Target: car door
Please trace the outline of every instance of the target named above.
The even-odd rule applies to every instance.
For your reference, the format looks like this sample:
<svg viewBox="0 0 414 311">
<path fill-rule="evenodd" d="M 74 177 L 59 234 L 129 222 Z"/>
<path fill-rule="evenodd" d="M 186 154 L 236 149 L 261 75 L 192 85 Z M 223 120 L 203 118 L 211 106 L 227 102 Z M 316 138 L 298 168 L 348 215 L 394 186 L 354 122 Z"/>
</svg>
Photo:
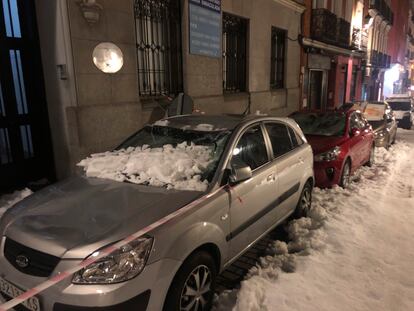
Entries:
<svg viewBox="0 0 414 311">
<path fill-rule="evenodd" d="M 365 162 L 369 160 L 371 149 L 373 141 L 373 133 L 370 125 L 366 119 L 361 113 L 357 112 L 357 116 L 359 120 L 361 133 L 362 137 L 362 141 L 361 160 L 361 165 L 366 163 Z"/>
<path fill-rule="evenodd" d="M 263 131 L 263 127 L 260 123 L 249 127 L 243 131 L 237 140 L 236 145 L 232 152 L 232 157 L 230 161 L 230 165 L 241 162 L 249 165 L 252 170 L 252 178 L 238 184 L 231 186 L 230 197 L 230 213 L 231 233 L 227 236 L 227 240 L 230 241 L 230 249 L 231 257 L 238 255 L 265 232 L 268 226 L 265 220 L 265 216 L 274 206 L 275 197 L 277 197 L 278 189 L 275 165 L 270 162 L 270 155 Z"/>
<path fill-rule="evenodd" d="M 394 116 L 392 112 L 391 111 L 387 111 L 389 112 L 386 112 L 386 125 L 389 135 L 389 136 L 391 143 L 396 134 L 397 128 L 397 124 Z"/>
<path fill-rule="evenodd" d="M 352 112 L 349 120 L 350 124 L 349 129 L 350 129 L 349 136 L 350 137 L 349 142 L 349 153 L 351 157 L 352 161 L 352 169 L 358 168 L 361 164 L 363 160 L 364 150 L 365 146 L 364 142 L 364 138 L 362 134 L 362 129 L 360 119 L 357 112 Z"/>
<path fill-rule="evenodd" d="M 304 160 L 306 156 L 306 151 L 301 140 L 292 128 L 284 123 L 276 122 L 267 122 L 265 126 L 271 145 L 273 160 L 276 166 L 276 175 L 279 189 L 277 194 L 278 206 L 270 215 L 270 221 L 275 222 L 294 211 L 299 198 L 301 176 L 305 170 L 305 164 Z"/>
</svg>

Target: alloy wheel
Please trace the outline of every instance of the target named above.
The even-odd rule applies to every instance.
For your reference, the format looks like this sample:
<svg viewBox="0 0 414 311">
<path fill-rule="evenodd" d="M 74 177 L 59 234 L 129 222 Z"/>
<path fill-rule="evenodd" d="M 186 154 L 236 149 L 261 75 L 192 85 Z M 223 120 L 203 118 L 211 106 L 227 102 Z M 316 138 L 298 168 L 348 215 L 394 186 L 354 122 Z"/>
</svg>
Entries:
<svg viewBox="0 0 414 311">
<path fill-rule="evenodd" d="M 211 287 L 212 277 L 211 272 L 208 267 L 204 265 L 198 266 L 191 272 L 186 281 L 183 288 L 180 299 L 180 311 L 201 311 L 206 310 L 206 306 L 208 305 L 209 296 L 211 293 Z"/>
<path fill-rule="evenodd" d="M 349 186 L 350 180 L 350 165 L 348 161 L 344 166 L 341 181 L 341 185 L 343 188 L 347 188 Z"/>
<path fill-rule="evenodd" d="M 312 194 L 310 188 L 307 186 L 306 185 L 303 194 L 301 198 L 300 204 L 301 214 L 304 216 L 306 216 L 309 212 L 311 208 L 312 198 Z"/>
<path fill-rule="evenodd" d="M 372 165 L 375 163 L 375 147 L 373 146 L 370 153 L 369 165 L 371 166 Z"/>
</svg>

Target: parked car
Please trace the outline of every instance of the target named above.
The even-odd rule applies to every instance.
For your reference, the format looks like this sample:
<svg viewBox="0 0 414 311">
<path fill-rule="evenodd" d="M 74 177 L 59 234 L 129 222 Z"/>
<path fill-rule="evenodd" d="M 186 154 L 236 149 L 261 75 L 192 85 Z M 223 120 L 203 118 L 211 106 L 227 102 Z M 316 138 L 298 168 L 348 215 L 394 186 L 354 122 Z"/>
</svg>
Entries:
<svg viewBox="0 0 414 311">
<path fill-rule="evenodd" d="M 291 116 L 300 126 L 312 148 L 314 153 L 314 167 L 316 186 L 323 188 L 330 187 L 337 184 L 345 188 L 349 186 L 351 176 L 358 168 L 364 164 L 371 165 L 374 161 L 375 150 L 374 135 L 371 127 L 360 111 L 351 108 L 338 111 L 316 112 L 299 112 L 295 113 Z"/>
<path fill-rule="evenodd" d="M 396 138 L 398 124 L 391 108 L 386 102 L 379 101 L 377 102 L 356 102 L 355 104 L 361 107 L 364 115 L 372 127 L 374 132 L 375 142 L 375 147 L 384 147 L 387 149 L 395 142 Z"/>
<path fill-rule="evenodd" d="M 394 112 L 398 123 L 398 127 L 409 129 L 413 126 L 414 120 L 414 108 L 413 101 L 412 97 L 407 94 L 395 94 L 387 98 L 386 101 Z"/>
<path fill-rule="evenodd" d="M 216 276 L 254 243 L 291 215 L 303 216 L 310 209 L 314 182 L 312 150 L 298 125 L 292 119 L 261 116 L 240 117 L 222 116 L 182 116 L 168 119 L 143 128 L 124 142 L 115 152 L 92 156 L 97 161 L 94 174 L 100 174 L 121 167 L 120 174 L 112 177 L 126 182 L 83 176 L 74 177 L 37 192 L 8 210 L 1 220 L 0 290 L 5 300 L 92 256 L 103 248 L 116 242 L 193 202 L 197 202 L 196 206 L 184 214 L 161 226 L 81 271 L 28 301 L 25 306 L 30 310 L 54 311 L 67 310 L 208 310 L 211 304 Z M 201 191 L 179 190 L 166 180 L 164 186 L 151 186 L 155 181 L 150 178 L 141 184 L 137 175 L 126 176 L 126 168 L 116 161 L 118 155 L 124 161 L 145 152 L 147 161 L 154 161 L 153 149 L 170 156 L 176 148 L 204 150 L 209 147 L 211 159 L 195 181 L 205 182 L 206 188 Z M 163 163 L 149 168 L 162 176 Z M 106 156 L 110 157 L 110 167 L 101 166 Z M 178 174 L 186 174 L 187 168 L 184 161 Z M 128 163 L 138 166 L 143 163 Z"/>
</svg>

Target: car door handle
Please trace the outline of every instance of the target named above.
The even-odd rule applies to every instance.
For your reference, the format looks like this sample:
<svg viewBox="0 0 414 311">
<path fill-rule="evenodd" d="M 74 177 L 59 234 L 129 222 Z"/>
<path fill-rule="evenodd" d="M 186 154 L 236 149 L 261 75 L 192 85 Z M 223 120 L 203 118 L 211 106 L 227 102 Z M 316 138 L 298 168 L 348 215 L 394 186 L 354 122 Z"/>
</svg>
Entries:
<svg viewBox="0 0 414 311">
<path fill-rule="evenodd" d="M 300 163 L 304 163 L 304 161 L 303 157 L 299 157 L 298 159 Z"/>
<path fill-rule="evenodd" d="M 275 178 L 274 177 L 274 173 L 273 173 L 269 175 L 268 174 L 267 181 L 269 182 L 274 180 Z"/>
<path fill-rule="evenodd" d="M 228 214 L 227 213 L 221 216 L 221 220 L 224 221 L 228 219 Z"/>
</svg>

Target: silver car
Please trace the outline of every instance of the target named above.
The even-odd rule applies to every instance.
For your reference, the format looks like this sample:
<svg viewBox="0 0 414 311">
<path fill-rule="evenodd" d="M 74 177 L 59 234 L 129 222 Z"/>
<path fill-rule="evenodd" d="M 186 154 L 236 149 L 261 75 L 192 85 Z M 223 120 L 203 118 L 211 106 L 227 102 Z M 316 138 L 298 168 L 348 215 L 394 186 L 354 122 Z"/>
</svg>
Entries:
<svg viewBox="0 0 414 311">
<path fill-rule="evenodd" d="M 209 183 L 205 192 L 181 190 L 82 176 L 69 179 L 42 190 L 22 201 L 6 212 L 1 220 L 0 290 L 3 302 L 96 254 L 103 248 L 117 242 L 198 199 L 198 204 L 184 214 L 156 228 L 106 257 L 94 263 L 24 303 L 24 309 L 40 311 L 139 310 L 206 310 L 210 309 L 217 274 L 227 267 L 253 244 L 289 216 L 304 216 L 310 209 L 314 181 L 312 151 L 298 125 L 292 119 L 261 116 L 181 116 L 145 127 L 128 139 L 119 148 L 133 146 L 188 143 L 206 145 L 214 148 L 214 160 L 201 177 Z"/>
</svg>

